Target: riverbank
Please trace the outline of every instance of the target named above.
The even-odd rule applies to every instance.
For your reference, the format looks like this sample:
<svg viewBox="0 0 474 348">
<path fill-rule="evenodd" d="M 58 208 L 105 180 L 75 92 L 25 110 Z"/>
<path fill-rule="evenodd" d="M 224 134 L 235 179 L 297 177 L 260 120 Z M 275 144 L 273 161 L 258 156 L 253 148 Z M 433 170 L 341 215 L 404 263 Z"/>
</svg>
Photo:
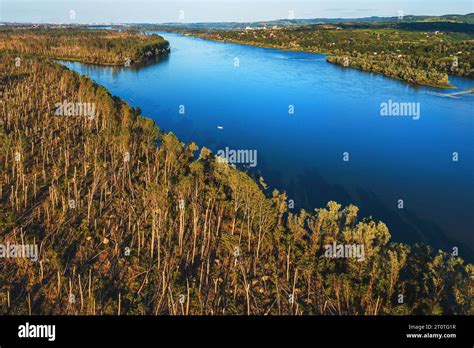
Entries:
<svg viewBox="0 0 474 348">
<path fill-rule="evenodd" d="M 442 89 L 457 88 L 449 82 L 446 66 L 439 63 L 445 58 L 424 56 L 414 56 L 406 44 L 394 43 L 382 43 L 381 35 L 394 34 L 383 31 L 352 30 L 347 32 L 335 30 L 332 34 L 322 30 L 314 30 L 312 35 L 308 34 L 312 30 L 287 30 L 280 29 L 274 30 L 221 31 L 217 32 L 188 32 L 181 30 L 179 33 L 208 40 L 283 50 L 287 51 L 326 54 L 328 62 L 347 68 L 353 68 L 382 75 L 404 81 L 413 85 L 426 86 Z M 458 58 L 449 72 L 453 73 L 466 74 L 465 69 L 471 69 L 467 62 L 471 59 L 467 56 L 462 61 Z M 463 42 L 450 41 L 451 50 L 464 55 L 461 49 L 467 48 Z M 418 34 L 410 33 L 404 33 L 402 37 L 413 40 L 418 44 L 418 40 L 422 40 Z M 350 51 L 345 42 L 350 42 L 357 47 Z M 376 42 L 362 43 L 357 41 L 373 41 L 373 35 L 377 35 Z M 437 44 L 443 44 L 441 39 Z M 371 47 L 379 44 L 378 48 Z M 418 35 L 414 38 L 409 35 Z M 432 50 L 431 46 L 427 49 Z"/>
<path fill-rule="evenodd" d="M 259 47 L 264 48 L 275 49 L 290 52 L 297 52 L 319 54 L 326 55 L 326 61 L 333 64 L 345 67 L 344 64 L 338 64 L 328 59 L 328 57 L 333 53 L 329 52 L 310 50 L 305 50 L 297 48 L 287 47 L 277 46 L 279 45 L 264 44 L 252 42 L 241 42 L 237 40 L 219 39 L 211 38 L 201 35 L 187 35 L 190 36 L 211 41 L 225 43 L 230 43 L 249 46 L 252 47 Z M 428 83 L 421 83 L 413 85 L 425 86 L 437 88 L 442 89 L 456 89 L 457 87 L 451 84 L 445 85 L 440 85 Z M 409 82 L 401 78 L 387 75 L 382 73 L 379 74 L 392 78 L 409 83 Z M 358 67 L 350 66 L 352 68 L 365 72 L 370 72 L 375 73 L 372 71 L 364 70 Z"/>
</svg>

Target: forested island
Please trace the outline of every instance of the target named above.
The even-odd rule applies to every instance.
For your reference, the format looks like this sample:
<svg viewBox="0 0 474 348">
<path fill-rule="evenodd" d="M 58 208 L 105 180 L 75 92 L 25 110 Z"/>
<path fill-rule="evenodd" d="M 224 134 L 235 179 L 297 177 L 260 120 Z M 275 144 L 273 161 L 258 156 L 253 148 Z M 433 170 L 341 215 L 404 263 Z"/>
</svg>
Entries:
<svg viewBox="0 0 474 348">
<path fill-rule="evenodd" d="M 331 201 L 324 208 L 295 212 L 290 209 L 286 194 L 275 189 L 268 197 L 261 185 L 246 173 L 218 160 L 211 151 L 194 143 L 184 144 L 171 133 L 165 133 L 151 120 L 88 78 L 71 71 L 49 58 L 63 58 L 71 44 L 76 48 L 68 57 L 83 61 L 109 64 L 122 61 L 125 55 L 111 48 L 102 34 L 74 41 L 65 28 L 63 34 L 29 31 L 24 34 L 0 32 L 1 99 L 0 104 L 0 229 L 2 243 L 39 245 L 38 261 L 9 257 L 0 262 L 0 310 L 2 314 L 163 314 L 336 315 L 473 314 L 472 280 L 474 267 L 457 256 L 419 244 L 412 246 L 391 242 L 389 229 L 382 221 L 358 216 L 358 208 L 352 205 L 345 207 Z M 54 106 L 65 101 L 93 104 L 95 117 L 57 115 Z M 357 245 L 365 247 L 363 258 L 327 257 L 324 245 Z M 128 34 L 117 34 L 125 40 L 112 36 L 115 47 L 130 47 L 128 54 L 148 42 L 148 38 L 135 36 L 134 43 L 127 41 Z M 55 50 L 50 50 L 45 43 L 56 42 Z M 165 42 L 155 36 L 153 42 Z"/>
<path fill-rule="evenodd" d="M 474 45 L 474 25 L 465 23 L 432 22 L 412 23 L 346 23 L 314 24 L 301 26 L 281 27 L 276 26 L 259 28 L 249 27 L 243 29 L 209 30 L 179 27 L 174 30 L 186 34 L 212 40 L 288 50 L 328 54 L 327 61 L 339 65 L 382 74 L 386 76 L 399 79 L 413 84 L 426 85 L 442 88 L 451 88 L 447 74 L 474 78 L 474 55 L 472 54 Z M 162 28 L 166 30 L 173 30 L 172 28 Z"/>
</svg>

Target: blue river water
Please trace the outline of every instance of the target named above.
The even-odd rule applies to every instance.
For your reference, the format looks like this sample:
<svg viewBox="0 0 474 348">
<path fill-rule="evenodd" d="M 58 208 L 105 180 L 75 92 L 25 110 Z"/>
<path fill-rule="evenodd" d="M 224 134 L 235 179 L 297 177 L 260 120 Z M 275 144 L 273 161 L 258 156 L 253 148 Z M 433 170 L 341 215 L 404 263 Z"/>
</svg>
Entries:
<svg viewBox="0 0 474 348">
<path fill-rule="evenodd" d="M 209 41 L 170 33 L 161 33 L 171 44 L 171 55 L 159 62 L 140 67 L 101 67 L 72 62 L 62 62 L 69 68 L 90 77 L 153 119 L 163 131 L 171 131 L 184 142 L 194 142 L 215 152 L 224 148 L 257 150 L 256 167 L 248 169 L 256 175 L 261 175 L 269 186 L 269 192 L 275 188 L 285 192 L 295 202 L 295 210 L 302 208 L 309 210 L 325 206 L 328 201 L 334 200 L 344 205 L 355 204 L 360 208 L 360 216 L 371 216 L 386 223 L 394 240 L 408 243 L 423 242 L 448 251 L 457 246 L 461 257 L 472 261 L 474 257 L 474 95 L 468 94 L 453 98 L 440 95 L 474 88 L 474 80 L 455 77 L 449 79 L 458 89 L 445 91 L 429 87 L 418 87 L 393 79 L 327 63 L 323 55 L 285 51 Z M 381 104 L 390 102 L 392 106 L 397 103 L 409 103 L 414 107 L 410 116 L 381 116 Z M 419 106 L 419 118 L 413 114 Z"/>
</svg>

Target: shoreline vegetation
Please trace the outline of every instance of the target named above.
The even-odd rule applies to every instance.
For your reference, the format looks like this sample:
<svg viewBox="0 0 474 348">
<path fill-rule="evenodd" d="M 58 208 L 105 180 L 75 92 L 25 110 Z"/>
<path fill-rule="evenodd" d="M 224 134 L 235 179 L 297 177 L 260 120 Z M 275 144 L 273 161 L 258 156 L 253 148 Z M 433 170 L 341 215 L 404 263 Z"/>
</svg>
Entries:
<svg viewBox="0 0 474 348">
<path fill-rule="evenodd" d="M 345 57 L 342 58 L 342 62 L 337 62 L 338 58 L 334 58 L 329 52 L 321 52 L 308 50 L 289 48 L 281 48 L 283 47 L 267 44 L 258 44 L 244 43 L 239 41 L 231 40 L 222 40 L 206 37 L 201 35 L 191 34 L 183 34 L 185 35 L 216 42 L 225 43 L 230 43 L 242 45 L 246 45 L 252 47 L 258 47 L 263 48 L 274 49 L 289 52 L 296 52 L 318 54 L 325 55 L 328 62 L 334 64 L 344 67 L 344 61 Z M 411 83 L 414 85 L 426 86 L 431 87 L 442 89 L 456 89 L 457 87 L 449 83 L 445 85 L 438 85 L 427 83 Z M 404 82 L 410 83 L 402 78 L 394 76 L 389 76 L 379 72 L 376 73 Z M 350 68 L 360 70 L 366 72 L 374 72 L 370 71 L 364 70 L 355 66 L 350 66 Z"/>
<path fill-rule="evenodd" d="M 432 27 L 424 26 L 425 31 L 415 30 L 411 27 L 393 27 L 393 25 L 369 25 L 363 26 L 330 24 L 295 27 L 282 27 L 215 30 L 201 30 L 182 28 L 160 28 L 160 30 L 170 31 L 209 40 L 292 51 L 325 54 L 327 62 L 344 67 L 353 68 L 382 75 L 404 81 L 416 85 L 424 85 L 441 89 L 456 88 L 449 83 L 448 74 L 470 78 L 474 78 L 474 57 L 471 53 L 474 46 L 473 36 L 471 30 L 474 25 L 463 23 L 462 28 L 467 32 L 460 32 L 442 23 L 445 31 L 437 30 L 437 23 L 429 23 Z"/>
<path fill-rule="evenodd" d="M 16 54 L 2 50 L 0 54 L 2 99 L 0 106 L 0 231 L 3 244 L 39 244 L 39 260 L 35 263 L 19 258 L 4 259 L 0 264 L 0 312 L 4 314 L 69 314 L 234 315 L 350 315 L 473 314 L 472 280 L 474 267 L 457 256 L 419 243 L 413 246 L 391 242 L 387 225 L 371 218 L 358 218 L 358 208 L 352 205 L 344 208 L 330 201 L 325 208 L 296 212 L 289 208 L 286 194 L 275 190 L 269 198 L 256 181 L 244 172 L 218 160 L 207 148 L 181 142 L 171 133 L 163 133 L 155 123 L 90 79 L 47 59 L 30 56 L 15 64 Z M 95 117 L 55 115 L 54 105 L 65 100 L 89 103 L 95 106 Z M 326 245 L 353 245 L 365 253 L 359 258 L 327 256 Z M 89 44 L 81 41 L 78 48 L 86 50 Z"/>
</svg>

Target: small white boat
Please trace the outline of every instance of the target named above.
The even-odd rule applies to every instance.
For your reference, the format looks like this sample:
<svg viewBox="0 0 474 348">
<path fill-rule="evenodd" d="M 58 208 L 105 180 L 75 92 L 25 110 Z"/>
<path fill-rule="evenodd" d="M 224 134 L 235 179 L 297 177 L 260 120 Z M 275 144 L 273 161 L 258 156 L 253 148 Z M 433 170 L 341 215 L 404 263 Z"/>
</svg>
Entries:
<svg viewBox="0 0 474 348">
<path fill-rule="evenodd" d="M 222 130 L 223 128 L 223 126 L 217 126 L 218 129 Z"/>
</svg>

